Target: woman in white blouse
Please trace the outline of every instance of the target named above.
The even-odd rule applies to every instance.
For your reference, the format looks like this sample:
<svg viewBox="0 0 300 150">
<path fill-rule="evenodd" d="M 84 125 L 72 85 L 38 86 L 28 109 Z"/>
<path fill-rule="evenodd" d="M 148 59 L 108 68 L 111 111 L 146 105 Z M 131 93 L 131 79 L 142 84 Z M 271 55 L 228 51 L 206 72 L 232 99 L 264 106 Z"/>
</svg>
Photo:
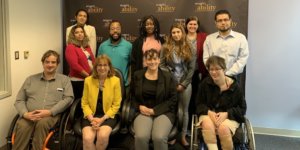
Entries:
<svg viewBox="0 0 300 150">
<path fill-rule="evenodd" d="M 83 9 L 79 9 L 75 14 L 75 19 L 76 21 L 74 25 L 70 26 L 66 29 L 66 41 L 68 41 L 69 34 L 73 26 L 78 25 L 83 26 L 86 33 L 89 39 L 89 43 L 88 44 L 90 47 L 92 51 L 94 56 L 96 55 L 96 31 L 94 26 L 88 25 L 89 21 L 88 22 L 89 16 L 89 15 L 87 11 Z"/>
</svg>

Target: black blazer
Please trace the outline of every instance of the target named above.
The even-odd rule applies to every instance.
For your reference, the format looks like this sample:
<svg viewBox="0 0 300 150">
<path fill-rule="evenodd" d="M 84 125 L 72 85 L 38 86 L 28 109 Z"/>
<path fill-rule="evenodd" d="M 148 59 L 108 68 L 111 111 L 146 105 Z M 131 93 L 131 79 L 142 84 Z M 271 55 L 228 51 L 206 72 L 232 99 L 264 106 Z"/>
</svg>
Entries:
<svg viewBox="0 0 300 150">
<path fill-rule="evenodd" d="M 174 122 L 176 116 L 177 110 L 177 98 L 175 81 L 173 79 L 170 73 L 159 69 L 158 74 L 158 80 L 156 96 L 156 102 L 157 104 L 153 109 L 156 117 L 157 116 L 164 114 L 169 118 L 172 123 Z M 134 79 L 132 82 L 133 86 L 132 87 L 132 99 L 136 109 L 137 109 L 139 113 L 139 105 L 143 105 L 144 103 L 142 94 L 143 80 L 145 79 L 144 75 L 145 77 L 146 67 L 145 69 L 137 71 L 134 74 Z"/>
</svg>

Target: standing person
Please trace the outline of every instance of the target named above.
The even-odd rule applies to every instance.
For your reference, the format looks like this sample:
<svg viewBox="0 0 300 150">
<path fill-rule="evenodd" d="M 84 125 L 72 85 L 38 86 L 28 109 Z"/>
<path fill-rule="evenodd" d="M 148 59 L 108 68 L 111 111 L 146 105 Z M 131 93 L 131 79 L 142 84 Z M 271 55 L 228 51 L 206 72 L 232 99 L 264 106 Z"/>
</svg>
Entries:
<svg viewBox="0 0 300 150">
<path fill-rule="evenodd" d="M 41 150 L 43 146 L 44 141 L 49 132 L 50 128 L 54 127 L 54 126 L 59 119 L 61 114 L 66 108 L 70 106 L 73 101 L 73 93 L 71 84 L 70 80 L 67 76 L 60 74 L 56 72 L 58 66 L 60 62 L 60 57 L 58 53 L 52 50 L 48 50 L 42 57 L 43 72 L 28 77 L 23 84 L 17 95 L 15 104 L 14 104 L 20 116 L 16 124 L 15 131 L 16 134 L 15 141 L 12 148 L 14 150 L 22 150 L 29 149 L 29 141 L 32 136 L 32 150 Z"/>
<path fill-rule="evenodd" d="M 82 99 L 81 104 L 84 115 L 82 122 L 83 150 L 105 150 L 108 145 L 109 141 L 109 137 L 113 128 L 114 128 L 117 123 L 117 119 L 115 117 L 119 110 L 122 98 L 121 95 L 121 90 L 120 79 L 114 75 L 115 73 L 110 60 L 108 56 L 104 55 L 98 56 L 94 65 L 93 71 L 92 75 L 86 78 L 84 84 L 84 90 Z M 97 138 L 96 144 L 94 144 L 96 136 Z"/>
<path fill-rule="evenodd" d="M 244 116 L 247 108 L 245 99 L 241 90 L 236 80 L 232 77 L 226 75 L 226 65 L 225 61 L 222 57 L 216 56 L 212 56 L 207 59 L 206 65 L 209 71 L 210 76 L 205 79 L 200 84 L 196 105 L 197 107 L 196 111 L 199 116 L 199 120 L 198 125 L 202 130 L 202 134 L 205 142 L 209 150 L 217 150 L 217 135 L 219 136 L 220 142 L 223 150 L 232 150 L 233 148 L 232 136 L 233 136 L 240 123 L 244 122 Z"/>
<path fill-rule="evenodd" d="M 219 56 L 225 59 L 226 67 L 227 68 L 226 75 L 231 76 L 235 76 L 243 72 L 243 69 L 247 62 L 247 61 L 249 54 L 248 43 L 246 38 L 243 34 L 233 31 L 231 25 L 232 24 L 231 15 L 228 10 L 220 10 L 216 12 L 215 17 L 215 23 L 218 30 L 219 31 L 209 35 L 206 39 L 204 45 L 203 61 L 206 62 L 209 57 L 215 55 Z"/>
<path fill-rule="evenodd" d="M 89 38 L 89 44 L 93 53 L 94 57 L 96 54 L 96 48 L 97 44 L 96 37 L 96 31 L 94 26 L 89 25 L 89 15 L 87 11 L 83 9 L 80 9 L 76 11 L 75 15 L 75 19 L 76 21 L 74 25 L 70 26 L 66 29 L 66 41 L 68 44 L 69 35 L 72 28 L 73 27 L 77 25 L 83 26 L 88 38 Z"/>
<path fill-rule="evenodd" d="M 144 53 L 144 57 L 147 64 L 146 68 L 142 70 L 136 71 L 134 75 L 133 85 L 134 89 L 132 93 L 132 99 L 136 107 L 139 112 L 137 116 L 134 120 L 135 142 L 135 150 L 149 150 L 149 140 L 152 139 L 154 147 L 154 150 L 168 150 L 168 136 L 173 126 L 175 120 L 177 109 L 177 101 L 175 85 L 172 76 L 169 72 L 159 69 L 160 58 L 158 51 L 154 49 L 150 49 Z"/>
<path fill-rule="evenodd" d="M 82 96 L 84 81 L 85 78 L 89 76 L 92 72 L 93 64 L 95 60 L 95 58 L 88 44 L 88 38 L 85 32 L 83 27 L 79 25 L 77 25 L 71 28 L 68 40 L 68 44 L 66 48 L 65 54 L 66 60 L 69 66 L 69 76 L 71 79 L 71 81 L 74 93 L 75 99 L 81 98 Z"/>
<path fill-rule="evenodd" d="M 196 57 L 196 60 L 194 73 L 193 75 L 191 85 L 192 83 L 192 93 L 190 102 L 189 106 L 189 110 L 190 114 L 195 114 L 195 99 L 197 94 L 199 82 L 201 82 L 208 74 L 208 72 L 204 64 L 203 59 L 203 44 L 206 38 L 207 34 L 203 32 L 200 32 L 200 23 L 199 19 L 195 16 L 190 16 L 192 17 L 187 18 L 185 24 L 187 35 L 187 40 L 190 44 L 192 49 L 193 55 L 197 56 Z M 184 144 L 187 145 L 187 143 Z"/>
<path fill-rule="evenodd" d="M 140 22 L 139 36 L 133 43 L 132 51 L 131 56 L 131 70 L 132 74 L 136 71 L 142 69 L 147 66 L 146 65 L 145 60 L 143 56 L 146 50 L 153 49 L 157 50 L 159 52 L 161 49 L 162 44 L 166 41 L 160 36 L 160 28 L 159 21 L 152 15 L 149 16 L 145 16 Z"/>
<path fill-rule="evenodd" d="M 192 91 L 191 86 L 191 82 L 194 71 L 196 58 L 197 57 L 193 56 L 192 49 L 189 44 L 186 38 L 186 34 L 183 25 L 176 23 L 171 26 L 170 30 L 170 34 L 168 38 L 166 43 L 163 45 L 161 59 L 161 67 L 170 71 L 172 74 L 176 82 L 176 87 L 178 94 L 178 101 L 183 104 L 183 126 L 182 130 L 181 143 L 188 148 L 189 144 L 186 140 L 187 129 L 189 118 L 188 109 Z"/>
<path fill-rule="evenodd" d="M 187 35 L 187 40 L 190 44 L 192 49 L 193 55 L 197 56 L 196 57 L 195 71 L 193 77 L 192 86 L 194 80 L 197 85 L 198 85 L 199 81 L 204 79 L 208 74 L 208 72 L 204 64 L 203 59 L 203 45 L 206 38 L 207 34 L 203 32 L 200 32 L 200 23 L 199 19 L 195 16 L 190 16 L 192 17 L 187 18 L 185 23 Z"/>
<path fill-rule="evenodd" d="M 111 22 L 109 26 L 109 30 L 110 38 L 102 43 L 99 47 L 98 52 L 98 54 L 105 54 L 110 57 L 113 67 L 114 67 L 120 70 L 123 76 L 124 80 L 124 84 L 126 88 L 127 94 L 129 90 L 128 85 L 129 87 L 129 76 L 130 58 L 132 46 L 132 44 L 124 39 L 121 35 L 121 23 L 115 20 Z"/>
</svg>

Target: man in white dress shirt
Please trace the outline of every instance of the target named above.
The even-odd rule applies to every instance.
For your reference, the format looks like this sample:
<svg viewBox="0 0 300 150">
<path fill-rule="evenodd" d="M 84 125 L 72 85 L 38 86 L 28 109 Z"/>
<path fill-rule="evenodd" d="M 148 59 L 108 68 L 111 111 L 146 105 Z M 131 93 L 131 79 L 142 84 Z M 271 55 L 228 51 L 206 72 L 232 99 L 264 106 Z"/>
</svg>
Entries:
<svg viewBox="0 0 300 150">
<path fill-rule="evenodd" d="M 218 30 L 218 32 L 208 35 L 204 43 L 203 58 L 205 64 L 207 62 L 206 61 L 210 56 L 215 55 L 219 56 L 225 59 L 226 63 L 226 67 L 227 69 L 225 74 L 229 76 L 236 76 L 241 73 L 242 73 L 245 66 L 246 65 L 249 54 L 248 43 L 246 38 L 243 34 L 233 31 L 231 25 L 232 24 L 231 15 L 228 10 L 220 10 L 216 12 L 215 17 L 215 23 Z"/>
</svg>

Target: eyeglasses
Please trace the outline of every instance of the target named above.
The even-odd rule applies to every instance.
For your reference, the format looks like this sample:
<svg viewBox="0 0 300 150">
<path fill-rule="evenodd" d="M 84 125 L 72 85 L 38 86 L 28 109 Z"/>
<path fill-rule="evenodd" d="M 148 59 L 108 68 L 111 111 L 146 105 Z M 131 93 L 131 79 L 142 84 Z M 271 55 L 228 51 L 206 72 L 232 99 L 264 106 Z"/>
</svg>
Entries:
<svg viewBox="0 0 300 150">
<path fill-rule="evenodd" d="M 229 19 L 220 19 L 215 21 L 218 23 L 220 23 L 224 21 L 225 22 L 227 22 L 231 20 Z"/>
<path fill-rule="evenodd" d="M 221 68 L 211 68 L 210 67 L 209 72 L 217 72 L 223 69 Z"/>
<path fill-rule="evenodd" d="M 96 66 L 101 67 L 107 67 L 109 65 L 107 64 L 99 64 Z"/>
</svg>

